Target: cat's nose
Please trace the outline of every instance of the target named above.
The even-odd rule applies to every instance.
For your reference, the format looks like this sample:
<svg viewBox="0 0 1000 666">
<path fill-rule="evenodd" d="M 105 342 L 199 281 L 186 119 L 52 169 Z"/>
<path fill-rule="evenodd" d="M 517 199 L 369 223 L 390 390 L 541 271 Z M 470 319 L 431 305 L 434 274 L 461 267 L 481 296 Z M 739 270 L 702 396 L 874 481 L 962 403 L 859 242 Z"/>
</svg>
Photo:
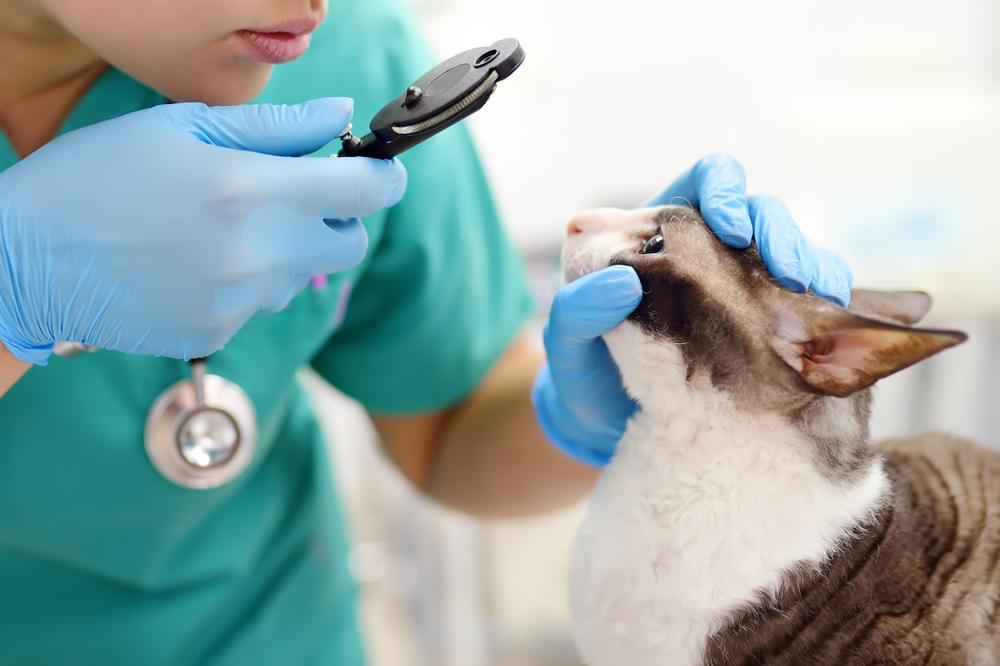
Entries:
<svg viewBox="0 0 1000 666">
<path fill-rule="evenodd" d="M 567 237 L 589 233 L 600 233 L 615 230 L 631 230 L 644 233 L 656 228 L 655 218 L 660 208 L 643 208 L 632 210 L 626 210 L 610 208 L 600 208 L 581 212 L 574 216 L 569 223 L 566 230 Z"/>
<path fill-rule="evenodd" d="M 601 231 L 613 226 L 617 223 L 620 216 L 620 212 L 609 209 L 596 209 L 579 213 L 572 218 L 567 227 L 566 236 L 572 236 L 580 233 Z"/>
</svg>

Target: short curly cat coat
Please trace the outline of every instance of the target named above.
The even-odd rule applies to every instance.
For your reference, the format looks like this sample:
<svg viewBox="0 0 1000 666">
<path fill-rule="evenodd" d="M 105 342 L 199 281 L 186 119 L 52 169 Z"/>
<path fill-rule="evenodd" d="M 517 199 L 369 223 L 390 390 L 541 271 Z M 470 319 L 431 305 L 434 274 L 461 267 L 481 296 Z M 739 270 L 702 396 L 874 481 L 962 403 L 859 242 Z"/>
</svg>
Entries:
<svg viewBox="0 0 1000 666">
<path fill-rule="evenodd" d="M 1000 455 L 941 435 L 871 444 L 868 428 L 871 383 L 965 339 L 963 333 L 910 328 L 929 308 L 929 298 L 916 292 L 855 292 L 851 310 L 779 288 L 768 275 L 756 250 L 736 251 L 722 246 L 690 208 L 667 207 L 634 211 L 593 211 L 575 218 L 563 252 L 568 281 L 612 263 L 634 266 L 647 292 L 634 316 L 604 337 L 631 395 L 641 404 L 598 486 L 574 550 L 571 593 L 577 639 L 585 661 L 593 666 L 667 666 L 694 664 L 1000 663 L 1000 587 L 995 570 L 1000 563 Z M 640 250 L 655 234 L 663 235 L 663 250 L 643 255 Z"/>
</svg>

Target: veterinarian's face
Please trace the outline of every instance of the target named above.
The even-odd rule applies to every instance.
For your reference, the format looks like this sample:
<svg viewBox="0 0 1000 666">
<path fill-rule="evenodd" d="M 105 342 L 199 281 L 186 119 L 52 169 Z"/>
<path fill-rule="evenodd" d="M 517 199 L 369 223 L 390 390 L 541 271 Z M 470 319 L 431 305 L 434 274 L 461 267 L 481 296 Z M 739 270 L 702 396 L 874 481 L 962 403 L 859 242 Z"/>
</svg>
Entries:
<svg viewBox="0 0 1000 666">
<path fill-rule="evenodd" d="M 42 0 L 44 6 L 61 26 L 106 61 L 176 101 L 201 101 L 212 104 L 235 104 L 248 101 L 265 86 L 274 63 L 295 59 L 309 46 L 309 34 L 325 17 L 327 0 Z"/>
</svg>

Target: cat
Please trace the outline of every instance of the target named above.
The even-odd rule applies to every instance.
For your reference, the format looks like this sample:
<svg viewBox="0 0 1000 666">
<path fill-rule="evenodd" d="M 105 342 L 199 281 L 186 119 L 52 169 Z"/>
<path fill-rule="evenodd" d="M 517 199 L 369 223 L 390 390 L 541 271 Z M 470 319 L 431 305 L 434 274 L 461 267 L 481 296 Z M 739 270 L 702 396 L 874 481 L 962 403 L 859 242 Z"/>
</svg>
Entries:
<svg viewBox="0 0 1000 666">
<path fill-rule="evenodd" d="M 592 496 L 571 555 L 570 593 L 575 637 L 585 662 L 591 666 L 682 666 L 686 664 L 1000 664 L 1000 454 L 947 435 L 931 435 L 871 444 L 868 429 L 872 383 L 966 339 L 961 332 L 912 328 L 931 306 L 924 293 L 854 291 L 850 309 L 781 288 L 769 275 L 756 249 L 734 250 L 719 242 L 693 209 L 673 206 L 632 211 L 598 210 L 582 214 L 571 222 L 562 255 L 567 281 L 615 263 L 634 267 L 645 291 L 635 314 L 603 337 L 629 393 L 640 404 Z"/>
</svg>

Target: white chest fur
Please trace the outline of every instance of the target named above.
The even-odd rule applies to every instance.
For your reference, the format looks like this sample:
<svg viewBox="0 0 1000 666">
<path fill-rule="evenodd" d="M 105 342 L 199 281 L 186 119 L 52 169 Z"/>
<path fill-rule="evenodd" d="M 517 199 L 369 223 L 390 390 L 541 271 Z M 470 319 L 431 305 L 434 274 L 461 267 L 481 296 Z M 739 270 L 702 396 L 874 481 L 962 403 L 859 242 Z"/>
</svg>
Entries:
<svg viewBox="0 0 1000 666">
<path fill-rule="evenodd" d="M 574 548 L 571 582 L 571 600 L 578 645 L 590 666 L 669 666 L 701 663 L 707 637 L 722 626 L 730 612 L 780 588 L 783 572 L 796 563 L 824 561 L 852 528 L 872 514 L 888 486 L 880 462 L 873 463 L 860 480 L 848 485 L 825 477 L 811 461 L 807 442 L 781 419 L 740 413 L 725 395 L 685 379 L 676 348 L 652 343 L 646 355 L 636 350 L 647 343 L 627 324 L 607 337 L 610 349 L 626 344 L 629 353 L 614 354 L 618 362 L 652 364 L 649 368 L 621 367 L 631 393 L 658 401 L 632 419 L 615 457 L 599 483 Z"/>
</svg>

